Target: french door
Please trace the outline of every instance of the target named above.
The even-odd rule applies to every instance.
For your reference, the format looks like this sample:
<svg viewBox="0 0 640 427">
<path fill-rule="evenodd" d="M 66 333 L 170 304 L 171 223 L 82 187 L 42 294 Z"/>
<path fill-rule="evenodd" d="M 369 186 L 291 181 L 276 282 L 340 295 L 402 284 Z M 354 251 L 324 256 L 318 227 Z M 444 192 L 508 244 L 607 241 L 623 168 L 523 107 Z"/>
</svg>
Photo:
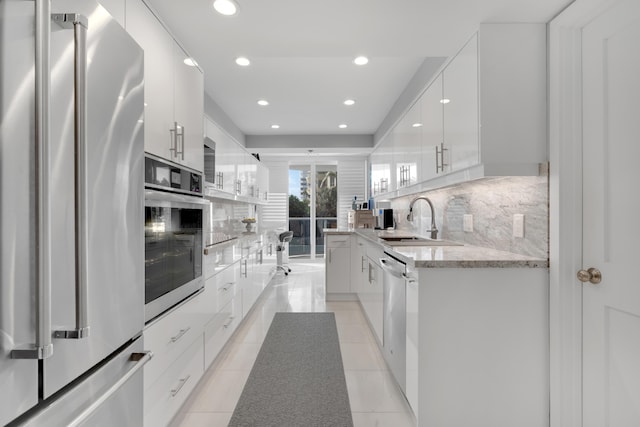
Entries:
<svg viewBox="0 0 640 427">
<path fill-rule="evenodd" d="M 310 164 L 297 164 L 289 166 L 289 229 L 294 232 L 294 237 L 289 246 L 289 257 L 297 257 L 314 258 L 318 256 L 324 256 L 324 237 L 323 228 L 335 228 L 337 224 L 337 165 L 312 163 Z"/>
</svg>

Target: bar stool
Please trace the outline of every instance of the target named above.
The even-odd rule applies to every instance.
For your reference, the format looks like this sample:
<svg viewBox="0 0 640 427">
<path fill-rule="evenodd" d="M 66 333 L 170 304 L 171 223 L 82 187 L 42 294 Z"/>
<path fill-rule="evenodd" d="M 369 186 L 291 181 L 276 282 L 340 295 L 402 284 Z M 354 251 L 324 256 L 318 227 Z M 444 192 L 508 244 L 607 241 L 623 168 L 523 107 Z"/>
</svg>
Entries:
<svg viewBox="0 0 640 427">
<path fill-rule="evenodd" d="M 293 236 L 293 231 L 286 231 L 279 234 L 278 238 L 279 242 L 277 246 L 277 270 L 283 270 L 286 277 L 291 270 L 287 264 L 283 264 L 283 253 L 286 249 L 288 243 L 292 240 Z"/>
</svg>

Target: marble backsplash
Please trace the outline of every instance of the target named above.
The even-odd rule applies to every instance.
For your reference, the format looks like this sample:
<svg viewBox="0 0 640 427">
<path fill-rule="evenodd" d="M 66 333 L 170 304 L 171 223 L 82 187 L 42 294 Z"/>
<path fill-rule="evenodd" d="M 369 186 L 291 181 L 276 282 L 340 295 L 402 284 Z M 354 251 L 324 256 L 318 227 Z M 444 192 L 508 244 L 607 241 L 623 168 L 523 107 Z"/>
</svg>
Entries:
<svg viewBox="0 0 640 427">
<path fill-rule="evenodd" d="M 487 178 L 450 187 L 396 198 L 391 201 L 397 229 L 425 235 L 431 224 L 431 216 L 428 204 L 424 200 L 417 201 L 414 207 L 414 222 L 407 221 L 410 201 L 417 196 L 426 196 L 433 202 L 438 231 L 438 238 L 460 241 L 469 244 L 548 259 L 548 174 L 532 177 L 509 177 Z M 514 237 L 513 229 L 514 215 L 524 214 L 524 237 Z M 463 219 L 465 214 L 472 214 L 473 232 L 468 232 L 463 230 Z"/>
</svg>

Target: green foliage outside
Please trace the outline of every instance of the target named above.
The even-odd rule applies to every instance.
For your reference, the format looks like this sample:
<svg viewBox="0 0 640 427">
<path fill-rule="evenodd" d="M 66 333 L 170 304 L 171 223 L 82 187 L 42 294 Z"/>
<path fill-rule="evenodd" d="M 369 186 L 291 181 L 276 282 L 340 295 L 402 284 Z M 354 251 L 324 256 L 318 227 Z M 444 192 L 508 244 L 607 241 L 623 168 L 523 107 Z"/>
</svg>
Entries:
<svg viewBox="0 0 640 427">
<path fill-rule="evenodd" d="M 303 201 L 294 195 L 289 195 L 289 217 L 293 218 L 308 217 L 310 216 L 309 200 L 307 199 Z"/>
<path fill-rule="evenodd" d="M 316 217 L 321 218 L 330 217 L 336 217 L 337 215 L 336 209 L 337 203 L 337 187 L 327 188 L 328 187 L 318 188 L 316 195 L 317 199 L 316 210 Z"/>
<path fill-rule="evenodd" d="M 337 181 L 335 171 L 319 172 L 316 177 L 316 218 L 335 218 L 337 215 L 337 187 L 335 184 Z M 306 218 L 310 217 L 310 199 L 303 194 L 303 201 L 294 195 L 289 195 L 289 218 Z"/>
</svg>

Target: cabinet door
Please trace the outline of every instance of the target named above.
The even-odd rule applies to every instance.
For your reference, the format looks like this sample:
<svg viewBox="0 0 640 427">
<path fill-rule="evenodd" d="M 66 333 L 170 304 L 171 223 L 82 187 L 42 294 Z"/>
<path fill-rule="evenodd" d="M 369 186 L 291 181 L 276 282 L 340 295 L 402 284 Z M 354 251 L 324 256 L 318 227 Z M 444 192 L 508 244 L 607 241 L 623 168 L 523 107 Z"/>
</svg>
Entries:
<svg viewBox="0 0 640 427">
<path fill-rule="evenodd" d="M 145 108 L 145 151 L 167 159 L 175 160 L 171 150 L 173 141 L 170 131 L 173 127 L 173 121 L 174 113 L 173 109 L 174 99 L 173 85 L 174 79 L 173 72 L 174 41 L 160 23 L 141 0 L 126 0 L 126 28 L 129 33 L 144 50 L 144 68 L 145 82 L 144 86 Z"/>
<path fill-rule="evenodd" d="M 267 167 L 262 164 L 263 163 L 257 162 L 257 179 L 256 185 L 257 199 L 260 201 L 265 202 L 268 200 L 269 182 L 269 171 Z"/>
<path fill-rule="evenodd" d="M 326 293 L 351 293 L 350 280 L 350 247 L 327 247 L 326 270 Z"/>
<path fill-rule="evenodd" d="M 240 270 L 242 287 L 242 316 L 245 317 L 256 301 L 262 291 L 262 287 L 258 283 L 258 275 L 256 264 L 255 252 L 251 252 L 247 258 L 242 259 L 240 263 L 241 271 Z"/>
<path fill-rule="evenodd" d="M 439 173 L 448 171 L 447 167 L 442 164 L 447 162 L 448 156 L 440 155 L 441 144 L 443 141 L 443 102 L 442 104 L 443 96 L 442 73 L 431 84 L 421 98 L 421 111 L 422 135 L 421 156 L 420 180 L 423 181 L 433 178 Z"/>
<path fill-rule="evenodd" d="M 247 153 L 245 157 L 247 161 L 246 166 L 246 173 L 247 193 L 250 198 L 258 199 L 258 195 L 259 191 L 257 179 L 257 161 L 252 154 Z"/>
<path fill-rule="evenodd" d="M 351 292 L 358 293 L 362 290 L 365 285 L 367 266 L 366 247 L 363 239 L 358 237 L 354 237 L 351 248 L 351 285 L 350 283 Z"/>
<path fill-rule="evenodd" d="M 418 382 L 419 352 L 419 287 L 417 281 L 407 281 L 406 284 L 406 394 L 405 392 L 408 401 L 413 410 L 414 414 L 418 420 Z"/>
<path fill-rule="evenodd" d="M 221 180 L 218 184 L 220 190 L 228 193 L 235 194 L 236 184 L 236 176 L 237 160 L 236 153 L 237 147 L 229 137 L 223 134 L 217 142 L 216 140 L 216 174 L 220 174 Z"/>
<path fill-rule="evenodd" d="M 394 157 L 396 159 L 396 178 L 397 188 L 401 188 L 409 186 L 417 182 L 417 178 L 418 162 L 420 158 L 421 150 L 421 140 L 422 136 L 421 127 L 421 107 L 419 102 L 411 107 L 396 126 L 394 130 Z"/>
<path fill-rule="evenodd" d="M 394 189 L 395 175 L 394 173 L 392 177 L 392 171 L 395 171 L 395 167 L 393 161 L 393 136 L 391 131 L 382 142 L 378 151 L 379 151 L 381 161 L 380 165 L 381 175 L 380 185 L 381 193 L 386 193 Z"/>
<path fill-rule="evenodd" d="M 449 154 L 451 170 L 459 170 L 479 163 L 479 141 L 478 116 L 479 112 L 478 97 L 478 75 L 477 36 L 474 36 L 450 63 L 443 72 L 444 104 L 444 144 Z"/>
<path fill-rule="evenodd" d="M 181 154 L 176 159 L 176 161 L 198 171 L 202 172 L 204 163 L 203 140 L 204 89 L 202 73 L 198 67 L 186 65 L 184 61 L 188 56 L 178 45 L 174 43 L 174 90 L 175 110 L 174 119 L 182 129 L 183 137 L 179 139 Z"/>
</svg>

